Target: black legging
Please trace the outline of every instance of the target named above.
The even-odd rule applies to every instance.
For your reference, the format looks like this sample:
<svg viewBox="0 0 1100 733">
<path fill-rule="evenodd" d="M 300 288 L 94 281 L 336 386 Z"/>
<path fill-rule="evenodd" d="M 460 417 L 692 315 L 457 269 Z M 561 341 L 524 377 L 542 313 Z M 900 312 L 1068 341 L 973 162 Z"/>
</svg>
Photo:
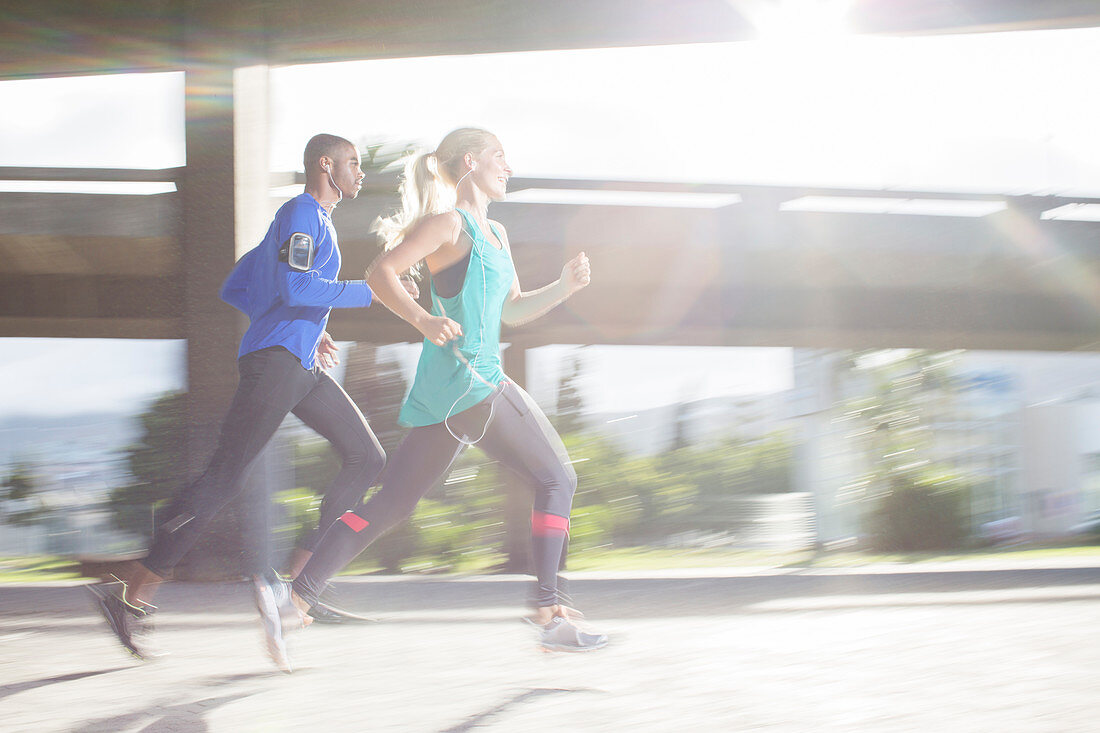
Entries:
<svg viewBox="0 0 1100 733">
<path fill-rule="evenodd" d="M 503 383 L 502 392 L 448 419 L 448 424 L 455 435 L 480 436 L 492 407 L 492 420 L 477 446 L 533 487 L 535 495 L 532 517 L 532 554 L 538 586 L 533 602 L 535 606 L 549 606 L 559 602 L 557 575 L 566 547 L 570 509 L 578 480 L 562 442 L 544 414 L 526 392 L 510 382 Z M 329 580 L 376 539 L 411 515 L 418 501 L 446 478 L 451 466 L 466 446 L 453 436 L 445 424 L 441 423 L 412 429 L 390 460 L 381 488 L 368 500 L 333 523 L 294 584 L 295 592 L 313 606 Z"/>
<path fill-rule="evenodd" d="M 331 442 L 342 458 L 342 469 L 324 495 L 318 528 L 305 538 L 300 546 L 312 550 L 324 532 L 343 512 L 359 503 L 368 488 L 375 483 L 385 464 L 385 453 L 359 409 L 339 385 L 319 367 L 307 371 L 293 354 L 281 347 L 271 347 L 244 355 L 238 362 L 240 381 L 223 424 L 215 453 L 203 474 L 176 495 L 167 514 L 168 520 L 156 528 L 153 545 L 142 564 L 164 578 L 196 542 L 213 517 L 241 491 L 248 470 L 288 413 L 294 413 L 302 422 Z"/>
</svg>

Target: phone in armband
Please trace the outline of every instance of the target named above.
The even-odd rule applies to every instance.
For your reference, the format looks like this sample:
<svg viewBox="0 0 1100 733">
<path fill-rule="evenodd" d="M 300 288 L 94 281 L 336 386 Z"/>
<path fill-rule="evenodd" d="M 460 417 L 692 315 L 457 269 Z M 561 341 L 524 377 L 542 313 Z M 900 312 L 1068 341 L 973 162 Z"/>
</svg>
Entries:
<svg viewBox="0 0 1100 733">
<path fill-rule="evenodd" d="M 302 233 L 293 233 L 279 250 L 279 260 L 285 262 L 293 269 L 304 272 L 310 270 L 313 264 L 315 252 L 314 240 L 310 235 Z"/>
</svg>

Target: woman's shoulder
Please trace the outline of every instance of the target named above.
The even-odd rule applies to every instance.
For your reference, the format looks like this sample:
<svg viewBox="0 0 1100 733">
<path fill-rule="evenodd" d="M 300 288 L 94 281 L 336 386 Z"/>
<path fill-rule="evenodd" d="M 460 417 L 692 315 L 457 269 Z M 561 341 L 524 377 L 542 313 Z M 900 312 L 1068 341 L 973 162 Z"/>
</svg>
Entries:
<svg viewBox="0 0 1100 733">
<path fill-rule="evenodd" d="M 462 226 L 462 219 L 454 210 L 425 215 L 412 224 L 409 230 L 409 236 L 405 239 L 416 238 L 427 235 L 432 241 L 442 241 L 449 238 L 453 240 L 457 238 L 457 234 Z"/>
<path fill-rule="evenodd" d="M 441 248 L 445 249 L 454 246 L 460 238 L 463 224 L 460 216 L 454 210 L 428 215 L 419 220 L 410 230 L 404 239 L 404 243 L 416 243 L 415 247 L 424 249 L 422 256 L 429 256 Z"/>
<path fill-rule="evenodd" d="M 462 222 L 463 218 L 458 209 L 452 209 L 450 210 L 430 215 L 428 219 L 456 225 Z"/>
<path fill-rule="evenodd" d="M 462 218 L 457 210 L 451 210 L 427 215 L 419 221 L 420 226 L 436 229 L 453 229 L 462 225 Z"/>
</svg>

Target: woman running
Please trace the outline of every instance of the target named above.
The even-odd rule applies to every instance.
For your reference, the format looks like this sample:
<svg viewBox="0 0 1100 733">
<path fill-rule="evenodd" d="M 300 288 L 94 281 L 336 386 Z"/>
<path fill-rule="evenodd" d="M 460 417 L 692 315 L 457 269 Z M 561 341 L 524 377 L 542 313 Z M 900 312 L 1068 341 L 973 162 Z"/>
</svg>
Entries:
<svg viewBox="0 0 1100 733">
<path fill-rule="evenodd" d="M 467 446 L 475 444 L 532 486 L 535 495 L 532 522 L 533 559 L 537 584 L 530 621 L 540 628 L 540 644 L 552 650 L 583 651 L 604 647 L 608 637 L 580 630 L 558 587 L 558 573 L 566 549 L 571 506 L 577 479 L 561 440 L 535 402 L 503 373 L 499 339 L 501 322 L 514 326 L 541 316 L 590 283 L 589 261 L 583 252 L 565 264 L 560 279 L 535 291 L 521 291 L 504 227 L 486 217 L 489 203 L 504 199 L 511 172 L 499 140 L 485 130 L 464 127 L 448 134 L 435 151 L 409 160 L 401 188 L 403 209 L 391 218 L 378 221 L 385 248 L 367 280 L 376 298 L 422 333 L 425 339 L 413 386 L 400 412 L 400 422 L 413 428 L 391 459 L 380 489 L 368 500 L 333 524 L 294 583 L 292 598 L 301 613 L 314 605 L 331 577 L 383 534 L 411 515 L 418 501 L 447 476 L 455 460 Z M 401 287 L 400 276 L 424 262 L 430 275 L 431 311 L 426 311 Z"/>
</svg>

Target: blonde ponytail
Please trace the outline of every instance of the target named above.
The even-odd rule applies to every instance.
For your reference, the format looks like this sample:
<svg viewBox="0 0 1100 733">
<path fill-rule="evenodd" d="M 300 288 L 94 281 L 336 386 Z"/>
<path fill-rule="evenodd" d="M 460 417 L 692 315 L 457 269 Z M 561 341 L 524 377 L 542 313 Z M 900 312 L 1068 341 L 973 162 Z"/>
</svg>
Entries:
<svg viewBox="0 0 1100 733">
<path fill-rule="evenodd" d="M 400 244 L 409 231 L 423 218 L 453 210 L 456 196 L 456 186 L 462 175 L 463 158 L 468 153 L 478 155 L 488 147 L 494 138 L 492 134 L 480 128 L 459 128 L 446 135 L 435 151 L 413 155 L 407 160 L 399 189 L 401 208 L 390 217 L 378 217 L 373 228 L 382 241 L 384 250 L 389 250 Z"/>
<path fill-rule="evenodd" d="M 372 228 L 381 239 L 384 251 L 392 249 L 399 244 L 410 229 L 422 218 L 453 208 L 453 192 L 449 207 L 441 204 L 447 197 L 446 185 L 438 176 L 433 153 L 421 153 L 410 156 L 406 162 L 399 190 L 401 208 L 391 216 L 378 218 Z"/>
</svg>

